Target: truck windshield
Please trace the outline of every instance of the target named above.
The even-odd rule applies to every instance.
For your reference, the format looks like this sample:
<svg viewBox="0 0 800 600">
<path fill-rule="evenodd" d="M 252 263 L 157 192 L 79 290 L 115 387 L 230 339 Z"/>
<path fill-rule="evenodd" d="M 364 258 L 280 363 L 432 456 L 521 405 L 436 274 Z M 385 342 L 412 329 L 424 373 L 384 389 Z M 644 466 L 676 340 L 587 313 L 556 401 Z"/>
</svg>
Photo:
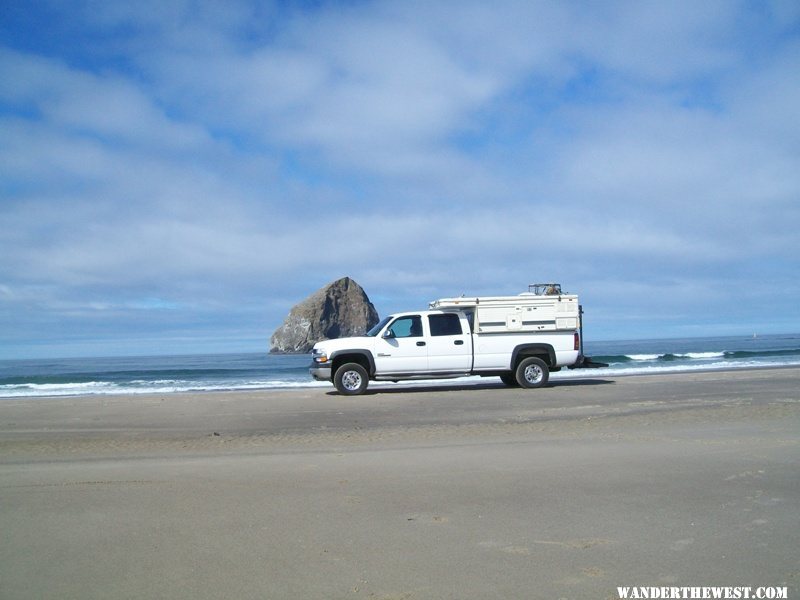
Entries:
<svg viewBox="0 0 800 600">
<path fill-rule="evenodd" d="M 370 337 L 375 337 L 391 319 L 391 317 L 386 317 L 377 324 L 365 334 Z"/>
</svg>

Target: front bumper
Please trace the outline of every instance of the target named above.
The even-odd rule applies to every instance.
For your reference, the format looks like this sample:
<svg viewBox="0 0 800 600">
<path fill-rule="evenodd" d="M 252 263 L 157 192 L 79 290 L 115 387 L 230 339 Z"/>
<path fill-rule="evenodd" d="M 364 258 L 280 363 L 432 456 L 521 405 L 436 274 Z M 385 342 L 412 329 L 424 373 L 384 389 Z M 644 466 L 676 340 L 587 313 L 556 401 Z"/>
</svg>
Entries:
<svg viewBox="0 0 800 600">
<path fill-rule="evenodd" d="M 321 365 L 313 362 L 309 369 L 309 373 L 315 380 L 320 381 L 332 381 L 332 370 L 330 365 Z"/>
</svg>

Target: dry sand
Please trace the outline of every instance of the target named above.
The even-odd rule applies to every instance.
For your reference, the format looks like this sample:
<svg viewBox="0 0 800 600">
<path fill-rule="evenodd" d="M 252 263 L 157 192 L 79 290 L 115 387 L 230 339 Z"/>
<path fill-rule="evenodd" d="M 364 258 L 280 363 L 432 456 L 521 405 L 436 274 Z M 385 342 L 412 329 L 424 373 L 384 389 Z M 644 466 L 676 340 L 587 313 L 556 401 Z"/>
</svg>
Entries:
<svg viewBox="0 0 800 600">
<path fill-rule="evenodd" d="M 800 591 L 800 368 L 614 378 L 559 383 L 542 390 L 509 389 L 492 383 L 376 392 L 352 399 L 335 395 L 329 390 L 0 400 L 0 598 L 320 598 L 365 599 L 476 598 L 617 598 L 616 586 L 788 586 L 790 599 Z"/>
</svg>

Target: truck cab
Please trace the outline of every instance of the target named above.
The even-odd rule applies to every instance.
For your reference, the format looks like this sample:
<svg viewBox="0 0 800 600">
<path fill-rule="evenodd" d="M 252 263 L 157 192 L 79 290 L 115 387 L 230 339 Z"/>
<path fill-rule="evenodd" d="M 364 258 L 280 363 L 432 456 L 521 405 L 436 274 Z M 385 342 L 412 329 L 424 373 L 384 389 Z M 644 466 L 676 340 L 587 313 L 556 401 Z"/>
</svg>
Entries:
<svg viewBox="0 0 800 600">
<path fill-rule="evenodd" d="M 354 361 L 365 369 L 367 375 L 376 378 L 394 380 L 429 377 L 469 375 L 472 370 L 473 345 L 468 315 L 461 311 L 434 311 L 398 313 L 385 318 L 363 337 L 329 340 L 316 344 L 312 352 L 313 362 L 310 373 L 315 379 L 331 381 L 344 360 Z"/>
</svg>

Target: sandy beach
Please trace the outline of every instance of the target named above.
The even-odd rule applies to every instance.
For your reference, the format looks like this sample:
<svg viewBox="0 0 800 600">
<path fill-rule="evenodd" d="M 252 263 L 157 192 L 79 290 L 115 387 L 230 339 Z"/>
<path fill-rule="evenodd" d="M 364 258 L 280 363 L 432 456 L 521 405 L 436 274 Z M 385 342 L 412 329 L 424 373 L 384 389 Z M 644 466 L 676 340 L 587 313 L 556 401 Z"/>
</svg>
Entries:
<svg viewBox="0 0 800 600">
<path fill-rule="evenodd" d="M 617 586 L 787 586 L 791 599 L 800 593 L 800 368 L 610 378 L 560 382 L 539 390 L 509 389 L 495 382 L 373 391 L 361 397 L 338 397 L 331 388 L 285 391 L 0 400 L 0 598 L 249 598 L 354 599 L 617 598 Z"/>
</svg>

